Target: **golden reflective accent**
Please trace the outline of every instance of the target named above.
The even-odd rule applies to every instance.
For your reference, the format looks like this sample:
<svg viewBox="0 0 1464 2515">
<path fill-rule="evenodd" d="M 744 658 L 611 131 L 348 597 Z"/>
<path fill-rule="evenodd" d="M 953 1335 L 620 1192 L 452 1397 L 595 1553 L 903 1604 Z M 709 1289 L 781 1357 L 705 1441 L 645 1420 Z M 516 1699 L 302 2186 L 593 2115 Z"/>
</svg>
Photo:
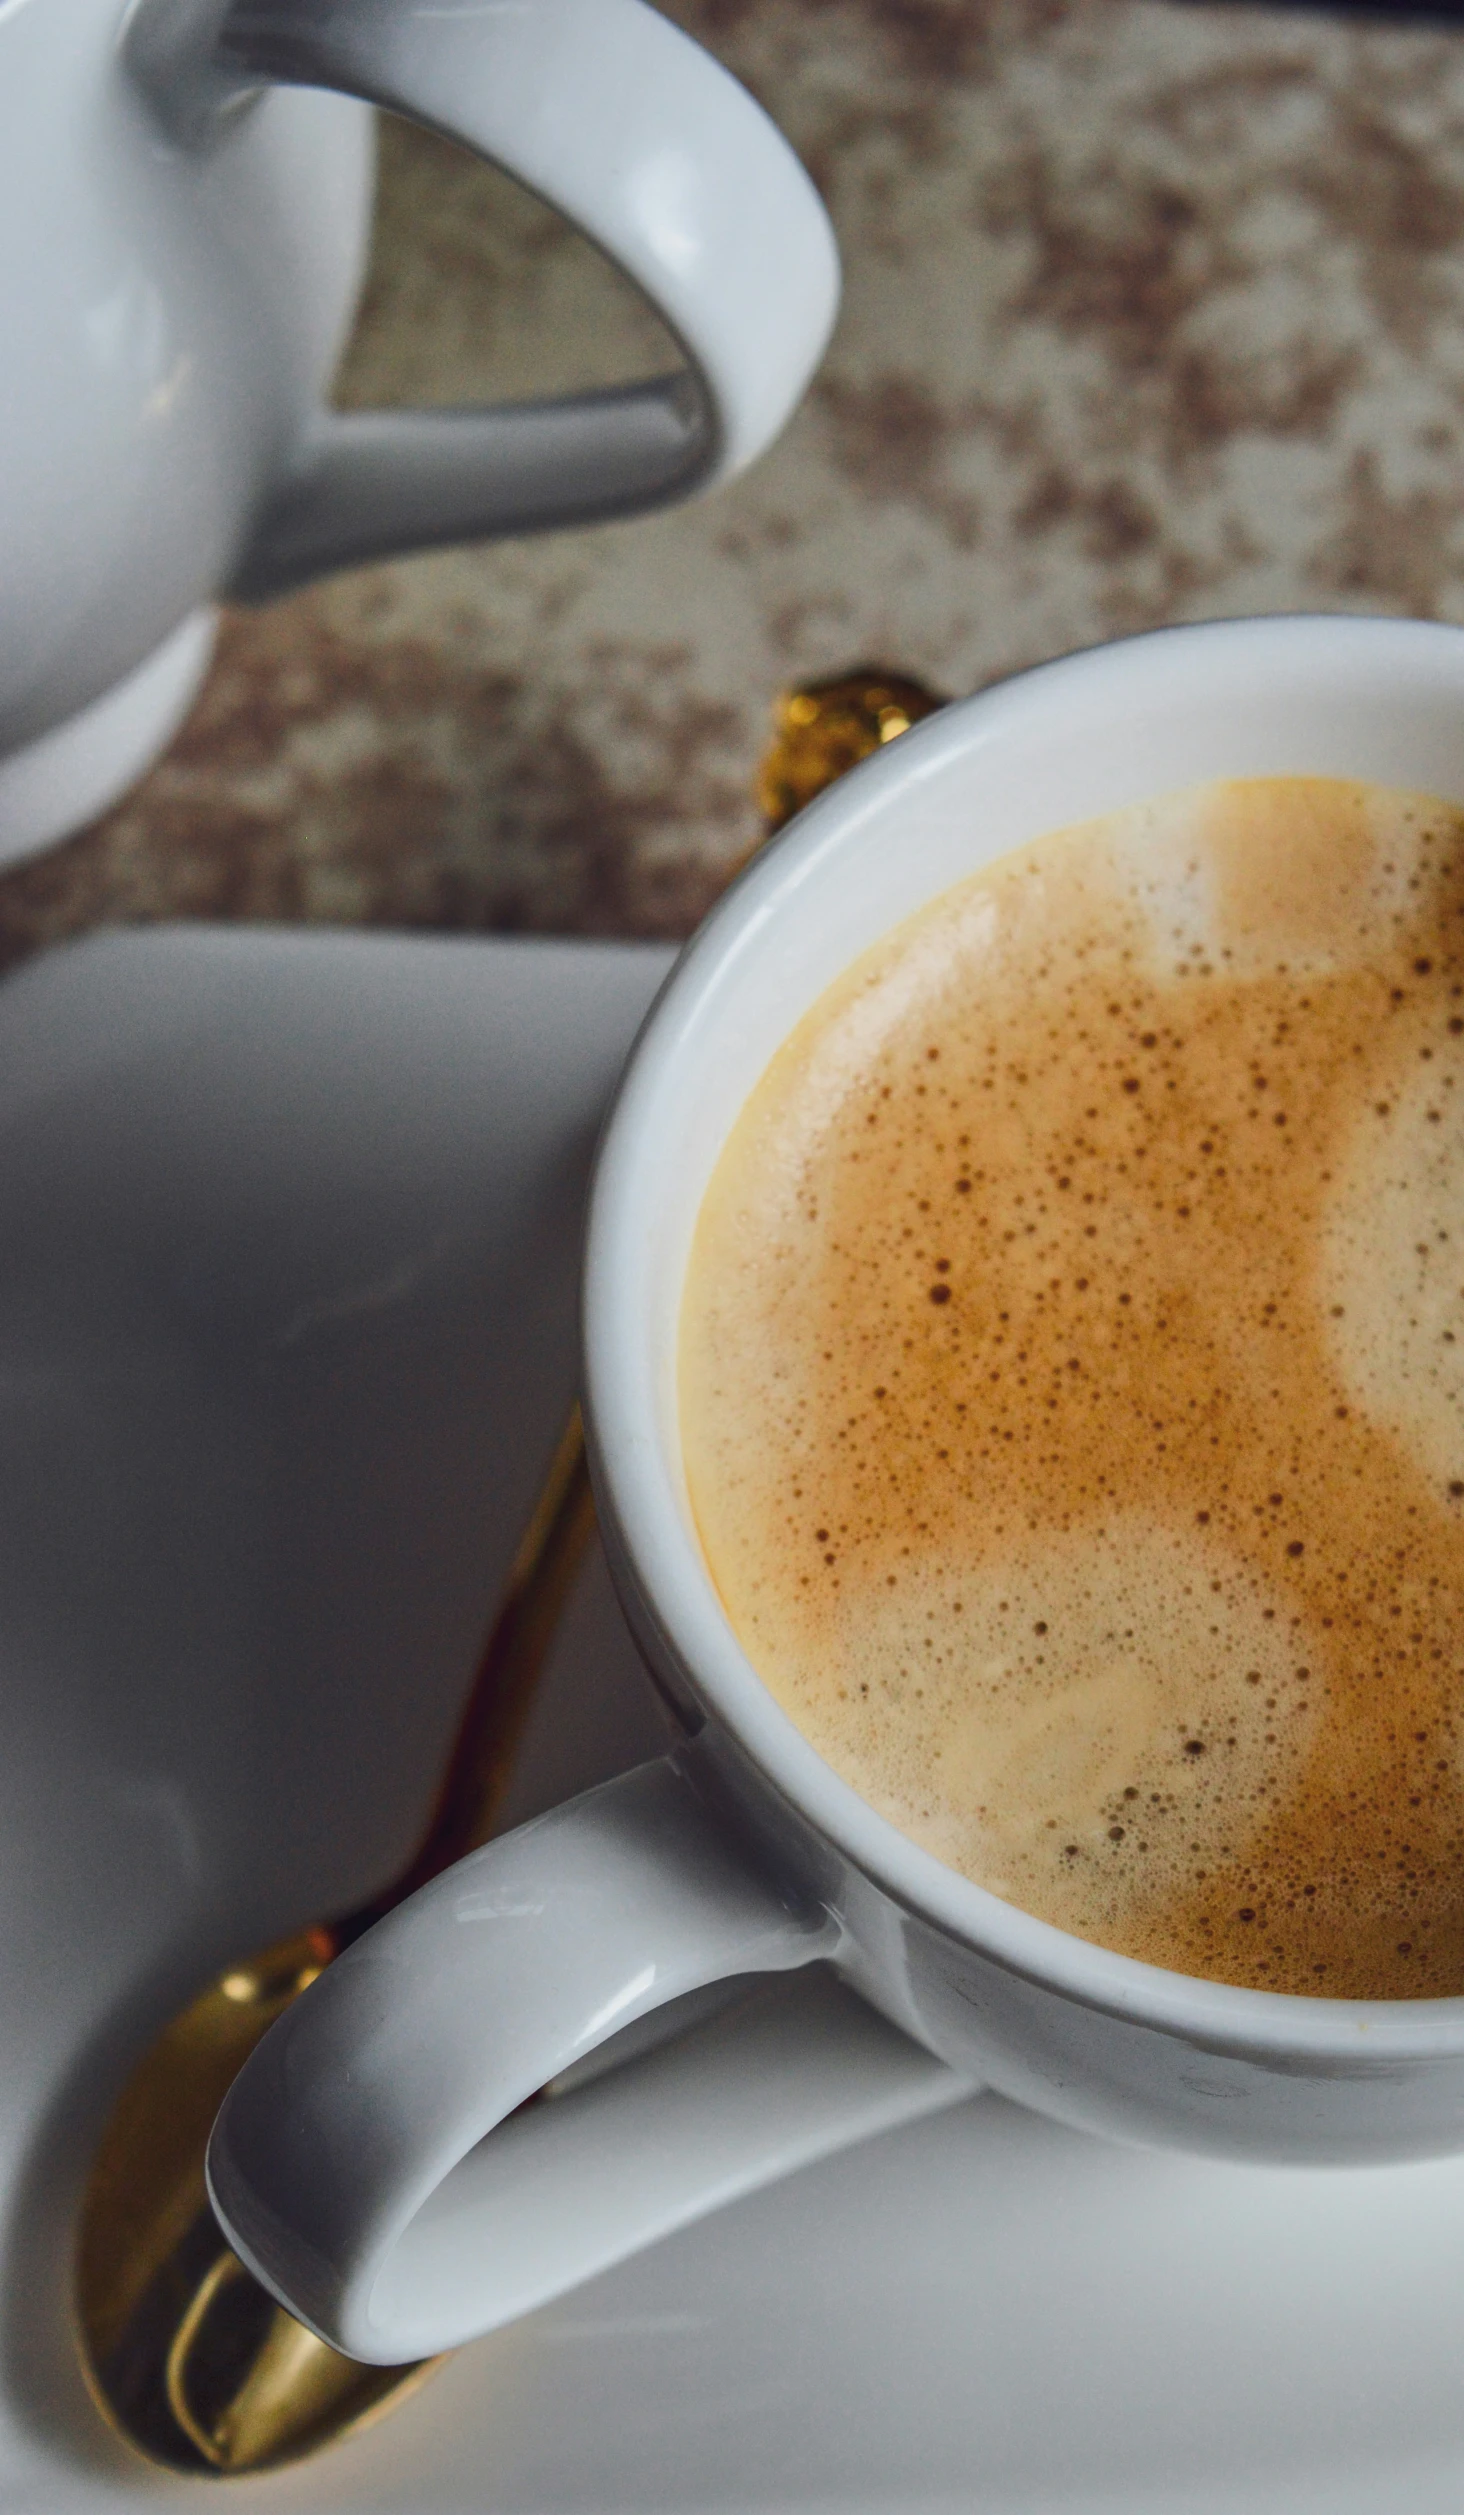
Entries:
<svg viewBox="0 0 1464 2515">
<path fill-rule="evenodd" d="M 916 680 L 874 666 L 867 667 L 782 694 L 775 708 L 775 735 L 758 772 L 757 799 L 771 835 L 846 771 L 945 703 Z"/>
<path fill-rule="evenodd" d="M 236 2475 L 286 2464 L 368 2424 L 422 2383 L 439 2360 L 392 2368 L 361 2366 L 320 2342 L 267 2295 L 228 2247 L 207 2204 L 203 2160 L 213 2119 L 234 2076 L 266 2030 L 333 1957 L 402 1897 L 492 1835 L 558 1618 L 592 1533 L 593 1517 L 580 1418 L 575 1410 L 511 1569 L 503 1603 L 485 1647 L 427 1834 L 403 1877 L 368 1906 L 337 1922 L 319 1925 L 230 1968 L 165 2028 L 133 2073 L 109 2118 L 84 2195 L 79 2224 L 75 2292 L 83 2364 L 97 2404 L 126 2440 L 154 2461 L 191 2474 Z"/>
<path fill-rule="evenodd" d="M 510 1571 L 422 1845 L 398 1880 L 361 1911 L 307 1930 L 226 1970 L 162 2031 L 121 2092 L 101 2140 L 80 2208 L 75 2293 L 83 2368 L 101 2411 L 124 2439 L 152 2461 L 195 2476 L 234 2476 L 280 2467 L 362 2429 L 423 2383 L 441 2359 L 392 2368 L 362 2366 L 327 2347 L 274 2302 L 229 2249 L 208 2207 L 203 2164 L 212 2121 L 235 2074 L 271 2024 L 341 1950 L 410 1893 L 492 1835 L 514 1772 L 541 1672 L 595 1522 L 578 1409 L 573 1413 Z M 757 797 L 773 829 L 857 761 L 941 704 L 916 682 L 872 668 L 784 695 L 777 705 L 777 735 L 760 771 Z"/>
</svg>

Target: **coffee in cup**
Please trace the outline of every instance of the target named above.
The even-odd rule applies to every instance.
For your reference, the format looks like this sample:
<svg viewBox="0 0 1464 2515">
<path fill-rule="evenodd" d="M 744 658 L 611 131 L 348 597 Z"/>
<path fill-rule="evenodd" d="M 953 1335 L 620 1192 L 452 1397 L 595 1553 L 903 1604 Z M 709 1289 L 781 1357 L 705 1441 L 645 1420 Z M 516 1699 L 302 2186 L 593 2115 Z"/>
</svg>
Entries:
<svg viewBox="0 0 1464 2515">
<path fill-rule="evenodd" d="M 689 1492 L 706 1558 L 737 1636 L 760 1676 L 825 1760 L 917 1844 L 1031 1914 L 1099 1944 L 1187 1974 L 1273 1990 L 1375 1999 L 1464 1993 L 1464 811 L 1426 796 L 1324 778 L 1212 783 L 1038 839 L 958 884 L 867 951 L 813 1006 L 767 1069 L 723 1150 L 698 1219 L 682 1314 L 679 1403 Z"/>
<path fill-rule="evenodd" d="M 710 2207 L 982 2085 L 1091 2133 L 1271 2162 L 1376 2165 L 1464 2151 L 1464 2023 L 1455 1942 L 1450 1599 L 1456 1584 L 1452 1111 L 1464 1008 L 1452 920 L 1464 840 L 1464 630 L 1333 617 L 1181 627 L 1065 659 L 943 710 L 823 795 L 725 896 L 673 972 L 638 1040 L 597 1155 L 584 1280 L 586 1427 L 607 1564 L 674 1724 L 670 1752 L 469 1855 L 349 1946 L 262 2040 L 228 2095 L 209 2144 L 209 2190 L 238 2258 L 331 2345 L 383 2364 L 432 2353 L 526 2311 Z M 577 2065 L 693 1993 L 764 1975 L 756 1998 L 582 2083 Z M 1065 1710 L 1076 1679 L 1108 1676 L 1110 1760 L 1096 1759 Z M 573 2096 L 524 2104 L 573 2069 Z M 1032 1785 L 1045 1765 L 1072 1823 Z"/>
</svg>

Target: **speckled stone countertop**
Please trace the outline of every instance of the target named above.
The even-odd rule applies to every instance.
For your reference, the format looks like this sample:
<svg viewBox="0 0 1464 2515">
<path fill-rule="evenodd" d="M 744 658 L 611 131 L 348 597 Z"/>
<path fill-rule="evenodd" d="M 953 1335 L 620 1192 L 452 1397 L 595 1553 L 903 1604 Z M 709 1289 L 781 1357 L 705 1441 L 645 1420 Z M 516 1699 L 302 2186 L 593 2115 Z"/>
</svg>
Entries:
<svg viewBox="0 0 1464 2515">
<path fill-rule="evenodd" d="M 103 823 L 0 881 L 0 960 L 106 921 L 188 915 L 670 936 L 687 930 L 755 829 L 750 784 L 778 687 L 873 657 L 955 692 L 1098 636 L 1179 618 L 1307 606 L 1464 617 L 1464 34 L 1153 0 L 675 0 L 671 11 L 759 94 L 799 148 L 830 204 L 846 263 L 845 309 L 823 372 L 783 442 L 743 481 L 713 501 L 645 521 L 373 567 L 226 622 L 212 676 L 172 752 Z M 631 293 L 548 212 L 436 140 L 387 126 L 372 273 L 339 388 L 348 403 L 495 397 L 655 370 L 665 344 Z"/>
</svg>

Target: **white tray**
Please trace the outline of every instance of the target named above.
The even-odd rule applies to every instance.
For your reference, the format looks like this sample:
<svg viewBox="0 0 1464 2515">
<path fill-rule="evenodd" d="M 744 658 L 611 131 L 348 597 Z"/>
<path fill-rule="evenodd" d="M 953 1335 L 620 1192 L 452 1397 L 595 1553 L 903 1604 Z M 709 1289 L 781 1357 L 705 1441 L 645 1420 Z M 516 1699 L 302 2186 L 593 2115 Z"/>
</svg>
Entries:
<svg viewBox="0 0 1464 2515">
<path fill-rule="evenodd" d="M 219 2498 L 220 2485 L 153 2474 L 109 2438 L 80 2386 L 67 2321 L 68 2242 L 78 2183 L 112 2090 L 153 2027 L 228 1957 L 359 1899 L 402 1859 L 420 1822 L 500 1579 L 573 1391 L 577 1213 L 600 1106 L 667 956 L 654 950 L 191 930 L 106 937 L 30 966 L 0 989 L 0 1926 L 0 2157 L 5 2245 L 0 2303 L 0 2515 L 116 2515 Z M 979 2508 L 986 2515 L 1445 2515 L 1464 2505 L 1464 2164 L 1309 2174 L 1202 2164 L 1100 2146 L 984 2098 L 744 2202 L 461 2357 L 378 2431 L 287 2475 L 225 2484 L 227 2504 L 382 2515 L 869 2515 Z M 538 1716 L 516 1815 L 656 1749 L 660 1725 L 597 1560 L 576 1597 Z"/>
</svg>

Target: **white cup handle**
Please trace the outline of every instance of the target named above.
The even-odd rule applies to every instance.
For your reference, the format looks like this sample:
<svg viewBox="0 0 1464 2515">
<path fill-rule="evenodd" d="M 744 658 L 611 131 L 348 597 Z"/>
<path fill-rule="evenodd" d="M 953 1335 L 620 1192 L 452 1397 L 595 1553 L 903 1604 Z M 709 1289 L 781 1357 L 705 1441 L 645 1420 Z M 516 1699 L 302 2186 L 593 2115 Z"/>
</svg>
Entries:
<svg viewBox="0 0 1464 2515">
<path fill-rule="evenodd" d="M 820 2156 L 960 2099 L 970 2086 L 828 1974 L 785 1979 L 836 1950 L 826 1915 L 784 1902 L 728 1838 L 694 1785 L 695 1753 L 646 1765 L 488 1845 L 418 1892 L 340 1956 L 264 2038 L 232 2087 L 213 2130 L 207 2166 L 214 2209 L 239 2257 L 291 2312 L 338 2350 L 387 2365 L 445 2350 L 521 2315 L 677 2227 Z M 706 1985 L 749 1974 L 783 1976 L 654 2049 L 538 2105 L 525 2101 L 639 2020 Z"/>
<path fill-rule="evenodd" d="M 471 409 L 319 414 L 261 515 L 230 590 L 249 599 L 273 595 L 325 571 L 416 547 L 580 523 L 642 510 L 710 488 L 748 465 L 778 434 L 802 393 L 828 338 L 839 296 L 838 258 L 827 216 L 798 160 L 760 106 L 704 50 L 640 0 L 483 0 L 444 6 L 404 0 L 138 0 L 125 41 L 129 65 L 177 136 L 206 147 L 250 90 L 269 80 L 334 88 L 389 108 L 467 144 L 566 214 L 639 285 L 685 350 L 686 367 L 649 382 L 547 401 Z"/>
</svg>

